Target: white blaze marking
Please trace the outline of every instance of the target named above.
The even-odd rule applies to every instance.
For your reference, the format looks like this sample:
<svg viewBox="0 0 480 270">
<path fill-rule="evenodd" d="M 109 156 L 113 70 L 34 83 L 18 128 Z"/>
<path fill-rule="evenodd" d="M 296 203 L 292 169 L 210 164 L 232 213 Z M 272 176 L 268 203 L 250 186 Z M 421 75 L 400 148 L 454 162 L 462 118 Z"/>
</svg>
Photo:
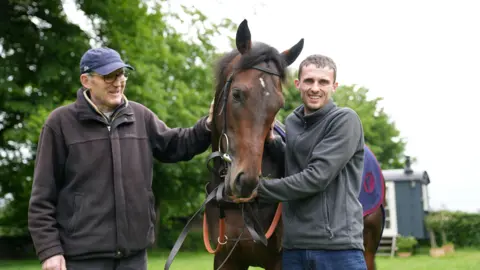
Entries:
<svg viewBox="0 0 480 270">
<path fill-rule="evenodd" d="M 264 89 L 265 87 L 265 83 L 263 79 L 264 78 L 259 78 L 261 84 Z"/>
<path fill-rule="evenodd" d="M 267 90 L 266 92 L 265 83 L 263 79 L 264 78 L 259 78 L 261 84 L 264 90 L 263 92 L 265 96 L 268 96 L 270 94 Z"/>
</svg>

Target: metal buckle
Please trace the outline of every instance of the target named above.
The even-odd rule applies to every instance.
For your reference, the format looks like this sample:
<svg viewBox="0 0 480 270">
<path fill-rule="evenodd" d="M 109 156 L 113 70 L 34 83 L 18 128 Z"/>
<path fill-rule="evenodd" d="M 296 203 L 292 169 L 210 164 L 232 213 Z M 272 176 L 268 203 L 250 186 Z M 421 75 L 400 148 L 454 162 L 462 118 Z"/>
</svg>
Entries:
<svg viewBox="0 0 480 270">
<path fill-rule="evenodd" d="M 225 242 L 220 242 L 220 238 L 218 236 L 217 241 L 220 245 L 225 245 L 228 241 L 228 237 L 225 235 L 224 234 L 225 238 Z"/>
</svg>

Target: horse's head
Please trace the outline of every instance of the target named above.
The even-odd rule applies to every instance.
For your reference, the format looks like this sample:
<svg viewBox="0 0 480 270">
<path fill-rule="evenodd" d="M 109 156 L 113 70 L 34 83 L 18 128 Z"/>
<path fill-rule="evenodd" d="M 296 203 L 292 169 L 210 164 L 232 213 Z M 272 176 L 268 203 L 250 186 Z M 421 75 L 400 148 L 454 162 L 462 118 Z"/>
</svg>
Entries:
<svg viewBox="0 0 480 270">
<path fill-rule="evenodd" d="M 277 113 L 284 104 L 284 100 L 282 92 L 282 84 L 286 77 L 286 68 L 295 61 L 303 48 L 303 39 L 288 50 L 280 53 L 275 49 L 263 43 L 252 44 L 250 31 L 245 19 L 240 25 L 236 34 L 236 45 L 237 49 L 228 54 L 221 59 L 217 68 L 217 83 L 215 99 L 213 141 L 213 150 L 219 150 L 223 155 L 224 164 L 229 164 L 225 179 L 226 194 L 244 198 L 249 198 L 257 185 L 261 173 L 264 143 Z"/>
</svg>

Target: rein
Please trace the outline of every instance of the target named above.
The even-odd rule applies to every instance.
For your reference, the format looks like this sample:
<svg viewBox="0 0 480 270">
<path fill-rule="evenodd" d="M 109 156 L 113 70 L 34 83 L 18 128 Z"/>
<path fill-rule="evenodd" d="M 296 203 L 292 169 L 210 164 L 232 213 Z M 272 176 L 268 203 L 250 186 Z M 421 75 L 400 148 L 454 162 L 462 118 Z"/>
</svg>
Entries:
<svg viewBox="0 0 480 270">
<path fill-rule="evenodd" d="M 274 217 L 270 226 L 265 234 L 263 233 L 264 229 L 254 214 L 252 203 L 236 203 L 224 197 L 225 179 L 226 172 L 229 166 L 232 162 L 232 158 L 229 154 L 229 143 L 228 136 L 226 132 L 227 122 L 227 101 L 232 81 L 235 73 L 231 73 L 228 77 L 227 81 L 222 90 L 223 100 L 223 105 L 222 109 L 223 115 L 223 125 L 221 134 L 218 143 L 218 150 L 211 153 L 208 157 L 206 163 L 207 168 L 220 179 L 224 180 L 210 192 L 206 191 L 208 195 L 200 207 L 188 221 L 178 238 L 171 251 L 165 265 L 164 269 L 168 270 L 185 239 L 192 225 L 192 222 L 206 205 L 211 202 L 216 202 L 219 209 L 219 230 L 216 247 L 213 249 L 210 243 L 210 238 L 208 229 L 206 209 L 203 215 L 203 239 L 206 250 L 211 254 L 216 254 L 229 240 L 226 234 L 225 216 L 225 204 L 229 205 L 235 208 L 240 208 L 245 226 L 227 256 L 218 269 L 221 269 L 235 249 L 242 237 L 246 227 L 252 237 L 254 242 L 260 242 L 267 247 L 268 240 L 275 230 L 281 217 L 282 207 L 281 203 L 278 204 Z M 210 161 L 219 157 L 224 166 L 222 171 L 218 172 L 210 165 Z M 252 68 L 274 76 L 280 76 L 279 74 L 269 69 L 267 69 L 257 66 L 252 67 Z M 221 147 L 222 139 L 225 140 L 226 148 L 223 153 Z M 275 125 L 275 129 L 284 139 L 284 130 L 279 131 Z M 257 229 L 262 233 L 257 233 Z"/>
</svg>

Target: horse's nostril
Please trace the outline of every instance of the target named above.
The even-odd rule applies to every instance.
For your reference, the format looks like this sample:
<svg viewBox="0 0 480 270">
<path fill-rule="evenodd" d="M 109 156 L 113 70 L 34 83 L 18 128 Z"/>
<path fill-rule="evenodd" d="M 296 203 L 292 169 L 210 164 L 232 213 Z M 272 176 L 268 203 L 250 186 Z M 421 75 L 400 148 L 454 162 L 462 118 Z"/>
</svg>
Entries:
<svg viewBox="0 0 480 270">
<path fill-rule="evenodd" d="M 251 196 L 253 191 L 256 187 L 257 182 L 258 184 L 258 179 L 255 179 L 255 177 L 251 178 L 247 177 L 249 175 L 242 172 L 240 172 L 236 177 L 234 183 L 235 192 L 234 193 L 238 196 L 243 198 L 247 198 Z"/>
<path fill-rule="evenodd" d="M 243 172 L 239 172 L 241 173 L 238 173 L 235 179 L 234 183 L 236 192 L 239 193 L 241 193 L 242 189 L 243 181 L 243 176 L 242 178 Z"/>
</svg>

